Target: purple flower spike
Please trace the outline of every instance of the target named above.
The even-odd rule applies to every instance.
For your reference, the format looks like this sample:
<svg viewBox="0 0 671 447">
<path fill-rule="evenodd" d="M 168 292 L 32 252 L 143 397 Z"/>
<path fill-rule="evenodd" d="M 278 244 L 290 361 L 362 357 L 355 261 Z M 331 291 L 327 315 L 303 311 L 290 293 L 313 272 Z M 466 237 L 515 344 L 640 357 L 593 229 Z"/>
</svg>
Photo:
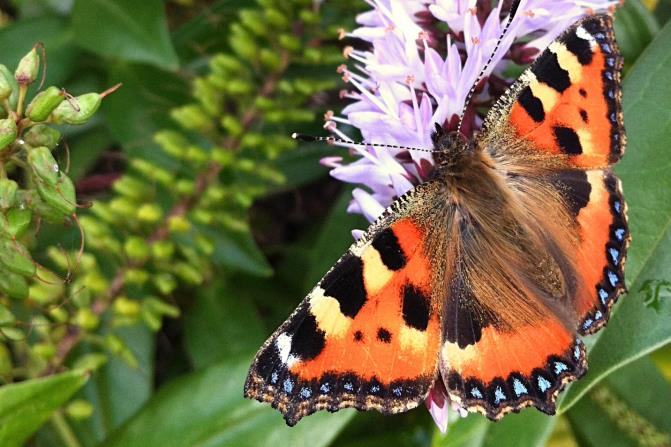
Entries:
<svg viewBox="0 0 671 447">
<path fill-rule="evenodd" d="M 505 69 L 513 63 L 528 63 L 558 35 L 573 22 L 587 13 L 606 10 L 617 5 L 618 0 L 521 0 L 517 12 L 496 53 L 492 53 L 501 34 L 509 12 L 502 7 L 510 2 L 501 1 L 492 9 L 488 2 L 472 0 L 369 0 L 372 9 L 356 17 L 360 27 L 344 35 L 367 41 L 371 45 L 364 50 L 347 47 L 343 53 L 352 63 L 352 69 L 343 64 L 337 69 L 350 89 L 341 92 L 342 97 L 353 101 L 342 110 L 341 117 L 327 112 L 325 127 L 336 136 L 348 141 L 353 140 L 337 128 L 340 123 L 358 127 L 365 141 L 409 147 L 432 149 L 431 135 L 435 122 L 449 130 L 455 130 L 468 93 L 488 58 L 493 58 L 484 79 L 465 116 L 462 132 L 469 137 L 481 127 L 483 117 L 477 113 L 492 102 L 514 79 L 505 78 Z M 362 214 L 371 222 L 398 196 L 427 179 L 433 164 L 431 153 L 401 149 L 356 146 L 338 143 L 351 149 L 360 159 L 348 164 L 335 157 L 326 157 L 321 163 L 332 168 L 331 175 L 344 182 L 360 185 L 367 189 L 356 188 L 348 211 Z"/>
</svg>

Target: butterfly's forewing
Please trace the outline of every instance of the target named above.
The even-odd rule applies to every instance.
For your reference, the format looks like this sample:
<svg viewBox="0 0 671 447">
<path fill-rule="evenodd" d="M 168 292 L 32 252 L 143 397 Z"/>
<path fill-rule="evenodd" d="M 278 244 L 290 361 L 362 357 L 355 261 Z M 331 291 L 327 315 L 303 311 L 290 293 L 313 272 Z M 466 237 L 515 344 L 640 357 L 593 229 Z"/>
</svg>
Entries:
<svg viewBox="0 0 671 447">
<path fill-rule="evenodd" d="M 624 152 L 625 140 L 621 102 L 621 76 L 622 60 L 614 36 L 612 18 L 606 15 L 595 15 L 583 19 L 568 29 L 544 51 L 494 107 L 486 119 L 485 128 L 490 129 L 499 126 L 511 129 L 517 137 L 529 142 L 540 151 L 567 156 L 570 164 L 577 167 L 590 168 L 605 167 L 618 161 Z"/>
<path fill-rule="evenodd" d="M 375 409 L 384 413 L 396 413 L 417 406 L 427 395 L 438 373 L 438 353 L 441 341 L 439 310 L 432 301 L 431 266 L 426 255 L 426 237 L 411 211 L 421 208 L 421 204 L 435 201 L 433 184 L 428 182 L 395 201 L 380 220 L 370 228 L 365 236 L 351 247 L 308 295 L 286 322 L 271 336 L 258 353 L 250 370 L 245 387 L 245 396 L 270 403 L 282 413 L 290 426 L 305 416 L 323 408 L 333 411 L 343 408 Z"/>
</svg>

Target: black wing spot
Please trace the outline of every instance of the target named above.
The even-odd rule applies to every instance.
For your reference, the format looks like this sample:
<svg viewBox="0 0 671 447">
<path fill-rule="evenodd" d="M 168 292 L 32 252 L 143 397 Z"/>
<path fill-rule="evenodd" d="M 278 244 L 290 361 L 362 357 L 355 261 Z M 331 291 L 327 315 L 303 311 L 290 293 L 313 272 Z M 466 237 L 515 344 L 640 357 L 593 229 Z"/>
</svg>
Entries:
<svg viewBox="0 0 671 447">
<path fill-rule="evenodd" d="M 430 313 L 430 303 L 428 298 L 421 290 L 410 284 L 404 285 L 403 294 L 403 307 L 402 311 L 404 320 L 407 325 L 416 329 L 423 331 L 427 329 Z"/>
<path fill-rule="evenodd" d="M 587 112 L 583 109 L 580 109 L 580 113 L 579 111 L 582 120 L 584 121 L 582 122 L 588 123 L 588 116 Z"/>
<path fill-rule="evenodd" d="M 570 128 L 559 126 L 553 128 L 555 139 L 557 143 L 563 150 L 566 153 L 575 155 L 582 154 L 583 150 L 578 136 L 574 130 Z"/>
<path fill-rule="evenodd" d="M 340 311 L 347 317 L 354 318 L 366 302 L 366 294 L 363 277 L 363 264 L 360 258 L 348 252 L 342 259 L 326 276 L 322 281 L 321 286 L 325 291 L 325 295 L 335 298 L 340 303 Z"/>
<path fill-rule="evenodd" d="M 566 36 L 563 42 L 568 50 L 576 56 L 578 60 L 581 65 L 588 65 L 592 62 L 593 56 L 591 45 L 589 41 L 581 38 L 574 32 L 572 32 Z"/>
<path fill-rule="evenodd" d="M 526 86 L 522 91 L 519 97 L 519 102 L 520 104 L 532 119 L 536 122 L 542 122 L 545 118 L 545 114 L 542 102 L 541 100 L 534 96 L 530 88 L 531 87 Z"/>
<path fill-rule="evenodd" d="M 579 94 L 584 98 L 587 97 L 587 93 L 585 89 L 584 88 L 580 88 L 579 90 Z"/>
<path fill-rule="evenodd" d="M 357 330 L 354 334 L 354 341 L 358 342 L 362 341 L 363 337 L 363 335 L 361 331 Z"/>
<path fill-rule="evenodd" d="M 392 335 L 387 329 L 380 327 L 377 332 L 377 339 L 380 341 L 384 343 L 390 343 L 391 341 Z"/>
<path fill-rule="evenodd" d="M 378 251 L 383 262 L 388 269 L 396 271 L 404 267 L 407 261 L 405 255 L 400 247 L 398 239 L 391 228 L 388 228 L 379 233 L 372 242 L 372 246 Z"/>
<path fill-rule="evenodd" d="M 556 54 L 546 50 L 537 60 L 537 61 L 532 68 L 532 71 L 535 75 L 537 80 L 546 84 L 560 93 L 566 90 L 571 84 L 569 73 L 561 67 Z"/>
<path fill-rule="evenodd" d="M 325 333 L 318 326 L 315 316 L 305 308 L 293 317 L 302 322 L 298 326 L 292 336 L 291 353 L 304 360 L 313 359 L 323 350 L 325 343 Z"/>
</svg>

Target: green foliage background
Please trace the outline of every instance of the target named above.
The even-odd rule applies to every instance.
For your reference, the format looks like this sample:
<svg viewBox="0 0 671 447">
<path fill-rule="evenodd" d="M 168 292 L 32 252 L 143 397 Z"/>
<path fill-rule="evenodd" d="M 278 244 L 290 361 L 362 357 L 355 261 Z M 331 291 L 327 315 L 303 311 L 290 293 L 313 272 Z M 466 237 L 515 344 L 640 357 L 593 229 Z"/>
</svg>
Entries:
<svg viewBox="0 0 671 447">
<path fill-rule="evenodd" d="M 289 430 L 276 410 L 242 398 L 243 377 L 257 348 L 350 243 L 350 230 L 366 226 L 362 219 L 344 212 L 351 192 L 330 178 L 317 161 L 335 150 L 321 145 L 297 144 L 287 137 L 293 130 L 320 133 L 321 113 L 342 108 L 336 66 L 343 62 L 336 30 L 353 28 L 355 14 L 367 7 L 361 0 L 324 1 L 318 9 L 308 0 L 143 0 L 16 0 L 0 3 L 3 13 L 0 31 L 0 61 L 12 69 L 37 40 L 43 42 L 48 56 L 47 82 L 76 94 L 104 89 L 121 81 L 123 87 L 104 101 L 99 113 L 84 126 L 63 129 L 65 140 L 53 153 L 77 184 L 79 201 L 93 200 L 93 208 L 77 211 L 86 235 L 85 253 L 76 269 L 67 260 L 75 259 L 79 243 L 77 228 L 42 224 L 38 237 L 26 241 L 34 258 L 66 280 L 55 289 L 33 282 L 28 300 L 18 301 L 2 296 L 0 327 L 0 445 L 69 446 L 386 446 L 581 446 L 620 445 L 671 446 L 671 229 L 671 24 L 671 2 L 628 0 L 616 15 L 617 37 L 625 55 L 624 108 L 629 141 L 626 155 L 616 169 L 623 182 L 633 237 L 626 272 L 629 294 L 618 304 L 607 328 L 588 340 L 590 373 L 562 394 L 558 417 L 547 417 L 532 408 L 493 424 L 476 414 L 451 422 L 447 436 L 441 436 L 423 408 L 393 417 L 345 410 L 335 414 L 317 413 Z"/>
</svg>

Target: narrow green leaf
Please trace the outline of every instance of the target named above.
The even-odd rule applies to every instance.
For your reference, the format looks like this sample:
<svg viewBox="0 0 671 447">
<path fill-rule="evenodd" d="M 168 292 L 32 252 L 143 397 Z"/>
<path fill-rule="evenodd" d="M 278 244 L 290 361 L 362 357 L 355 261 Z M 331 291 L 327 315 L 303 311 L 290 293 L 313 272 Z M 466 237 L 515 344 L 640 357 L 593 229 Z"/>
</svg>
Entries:
<svg viewBox="0 0 671 447">
<path fill-rule="evenodd" d="M 87 371 L 75 370 L 45 378 L 31 380 L 16 384 L 6 385 L 0 388 L 0 445 L 7 447 L 22 445 L 26 439 L 34 433 L 51 415 L 55 410 L 69 400 L 72 395 L 85 384 L 89 376 Z"/>
<path fill-rule="evenodd" d="M 84 48 L 102 56 L 147 63 L 170 70 L 178 69 L 178 59 L 169 37 L 163 2 L 159 0 L 146 0 L 139 2 L 131 0 L 77 0 L 72 11 L 72 24 L 75 34 L 75 42 Z"/>
<path fill-rule="evenodd" d="M 336 414 L 319 413 L 301 421 L 296 427 L 290 428 L 286 426 L 280 414 L 268 406 L 242 398 L 242 387 L 251 359 L 251 354 L 235 359 L 228 359 L 210 367 L 176 380 L 159 391 L 145 407 L 129 422 L 102 444 L 106 447 L 122 446 L 127 447 L 162 447 L 168 445 L 172 447 L 270 446 L 298 446 L 321 447 L 329 444 L 354 414 L 354 410 L 344 410 Z"/>
<path fill-rule="evenodd" d="M 616 308 L 607 328 L 597 337 L 589 354 L 589 372 L 584 378 L 573 384 L 561 403 L 560 411 L 565 411 L 598 382 L 614 371 L 671 341 L 671 327 L 668 323 L 671 313 L 671 300 L 662 300 L 659 310 L 644 306 L 645 294 L 639 291 L 647 279 L 659 280 L 671 278 L 671 185 L 669 149 L 671 145 L 671 53 L 667 50 L 671 45 L 671 25 L 667 24 L 632 68 L 624 83 L 624 114 L 629 141 L 626 155 L 616 169 L 622 180 L 625 197 L 629 206 L 629 215 L 632 244 L 628 257 L 626 272 L 630 292 Z"/>
</svg>

